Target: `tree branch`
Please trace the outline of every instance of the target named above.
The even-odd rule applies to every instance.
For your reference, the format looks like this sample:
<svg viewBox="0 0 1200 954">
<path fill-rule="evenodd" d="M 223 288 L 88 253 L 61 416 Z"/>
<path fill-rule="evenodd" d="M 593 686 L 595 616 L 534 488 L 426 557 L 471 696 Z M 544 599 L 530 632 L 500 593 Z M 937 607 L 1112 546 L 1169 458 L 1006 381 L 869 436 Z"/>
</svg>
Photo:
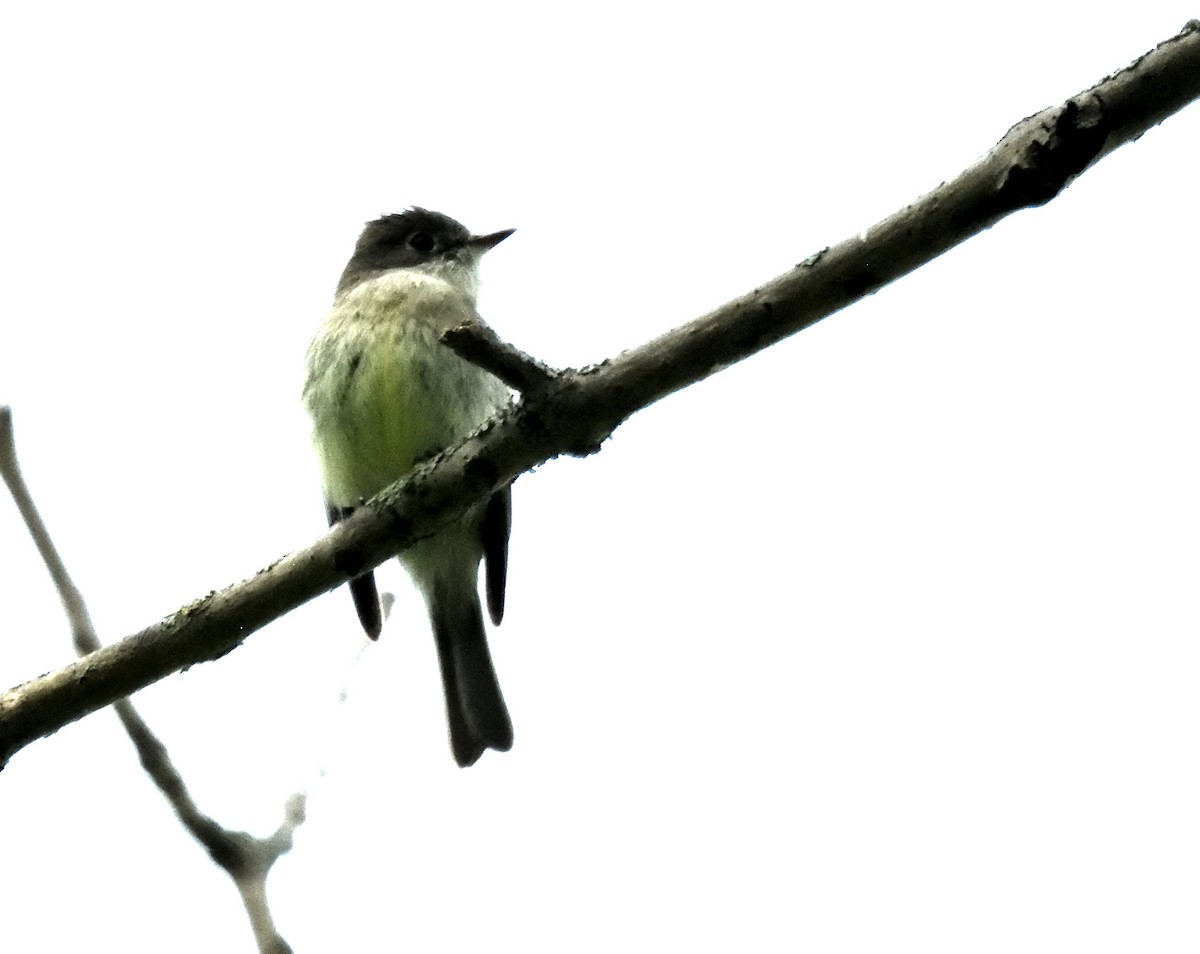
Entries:
<svg viewBox="0 0 1200 954">
<path fill-rule="evenodd" d="M 488 371 L 511 387 L 526 395 L 549 386 L 557 372 L 509 344 L 501 340 L 489 326 L 477 322 L 461 324 L 444 332 L 440 340 L 462 357 Z"/>
<path fill-rule="evenodd" d="M 591 368 L 558 372 L 470 438 L 422 466 L 407 479 L 388 488 L 314 544 L 285 557 L 252 578 L 198 600 L 163 621 L 61 669 L 0 694 L 0 764 L 25 745 L 176 670 L 224 655 L 272 620 L 438 531 L 471 505 L 533 467 L 562 454 L 589 455 L 632 413 L 823 319 L 925 263 L 1016 210 L 1046 203 L 1091 165 L 1200 96 L 1200 22 L 1191 21 L 1181 33 L 1087 91 L 1016 124 L 987 155 L 955 178 L 858 236 L 817 253 L 769 283 L 676 330 Z"/>
<path fill-rule="evenodd" d="M 291 948 L 276 930 L 266 898 L 265 881 L 273 864 L 292 847 L 294 830 L 304 821 L 306 795 L 301 792 L 289 797 L 280 827 L 267 839 L 260 839 L 243 832 L 228 830 L 198 809 L 165 746 L 127 698 L 115 701 L 114 709 L 136 749 L 141 765 L 176 813 L 183 827 L 205 847 L 213 861 L 231 876 L 243 900 L 261 954 L 290 954 Z M 0 406 L 0 472 L 58 592 L 72 630 L 75 651 L 83 657 L 102 648 L 83 598 L 69 574 L 36 507 L 21 472 L 14 437 L 11 408 Z"/>
</svg>

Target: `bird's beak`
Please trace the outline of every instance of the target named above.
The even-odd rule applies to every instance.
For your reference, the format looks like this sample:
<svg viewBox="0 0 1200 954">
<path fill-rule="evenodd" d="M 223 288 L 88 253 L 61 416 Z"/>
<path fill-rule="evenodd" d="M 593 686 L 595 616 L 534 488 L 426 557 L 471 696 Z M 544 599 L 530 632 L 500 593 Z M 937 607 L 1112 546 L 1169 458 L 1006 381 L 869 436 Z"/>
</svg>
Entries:
<svg viewBox="0 0 1200 954">
<path fill-rule="evenodd" d="M 465 244 L 470 247 L 479 249 L 483 251 L 489 250 L 508 237 L 512 235 L 515 229 L 508 229 L 484 235 L 474 235 L 468 238 Z"/>
</svg>

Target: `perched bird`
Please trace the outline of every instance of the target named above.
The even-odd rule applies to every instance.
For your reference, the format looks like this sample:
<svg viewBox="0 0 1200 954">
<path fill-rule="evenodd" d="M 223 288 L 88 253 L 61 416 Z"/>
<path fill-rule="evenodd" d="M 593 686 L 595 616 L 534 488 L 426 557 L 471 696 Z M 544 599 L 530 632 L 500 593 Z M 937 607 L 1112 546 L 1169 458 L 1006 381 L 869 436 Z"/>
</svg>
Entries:
<svg viewBox="0 0 1200 954">
<path fill-rule="evenodd" d="M 309 346 L 303 399 L 313 423 L 313 442 L 319 459 L 330 525 L 348 517 L 363 501 L 410 472 L 417 463 L 467 436 L 512 401 L 508 388 L 492 375 L 457 355 L 438 340 L 443 331 L 464 322 L 481 322 L 476 310 L 480 261 L 484 253 L 512 234 L 511 230 L 476 236 L 445 214 L 414 208 L 367 223 L 338 284 L 332 308 Z M 489 653 L 477 583 L 480 560 L 486 561 L 485 585 L 490 619 L 499 625 L 503 614 L 512 491 L 506 487 L 446 528 L 401 553 L 399 558 L 424 597 L 437 647 L 452 751 L 460 767 L 472 765 L 487 747 L 507 752 L 513 741 L 512 727 Z M 371 639 L 379 637 L 383 618 L 372 572 L 368 572 L 348 584 L 361 622 Z"/>
</svg>

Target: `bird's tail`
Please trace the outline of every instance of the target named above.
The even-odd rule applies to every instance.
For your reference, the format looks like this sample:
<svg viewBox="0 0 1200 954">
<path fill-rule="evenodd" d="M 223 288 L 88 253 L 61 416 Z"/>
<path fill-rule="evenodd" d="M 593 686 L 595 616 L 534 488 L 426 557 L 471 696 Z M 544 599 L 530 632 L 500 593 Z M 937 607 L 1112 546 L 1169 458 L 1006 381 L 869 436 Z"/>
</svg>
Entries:
<svg viewBox="0 0 1200 954">
<path fill-rule="evenodd" d="M 436 592 L 429 606 L 443 683 L 451 746 L 457 763 L 464 768 L 475 763 L 486 748 L 507 751 L 513 744 L 513 729 L 488 649 L 480 601 L 473 586 L 468 590 L 449 596 Z"/>
</svg>

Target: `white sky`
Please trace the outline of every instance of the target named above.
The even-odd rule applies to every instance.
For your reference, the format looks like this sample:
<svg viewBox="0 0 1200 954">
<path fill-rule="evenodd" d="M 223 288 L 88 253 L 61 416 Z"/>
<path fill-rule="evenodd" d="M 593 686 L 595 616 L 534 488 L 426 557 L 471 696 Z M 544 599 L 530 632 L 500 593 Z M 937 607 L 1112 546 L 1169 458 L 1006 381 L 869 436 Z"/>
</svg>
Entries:
<svg viewBox="0 0 1200 954">
<path fill-rule="evenodd" d="M 491 642 L 518 736 L 514 750 L 461 772 L 448 754 L 433 645 L 417 598 L 388 570 L 401 599 L 381 642 L 364 651 L 347 593 L 325 597 L 273 625 L 229 657 L 171 678 L 135 698 L 176 757 L 202 807 L 228 826 L 272 830 L 291 791 L 310 788 L 310 819 L 269 883 L 279 927 L 299 953 L 336 950 L 1195 951 L 1200 873 L 1200 606 L 1196 254 L 1200 107 L 1195 106 L 1103 162 L 1046 209 L 1024 212 L 849 311 L 634 418 L 593 459 L 557 461 L 518 481 L 507 620 Z M 693 317 L 883 217 L 967 165 L 1021 118 L 1076 93 L 1176 32 L 1192 12 L 1185 3 L 1144 2 L 1108 23 L 1093 4 L 1005 4 L 1001 9 L 740 2 L 723 12 L 675 4 L 342 4 L 325 16 L 287 5 L 25 4 L 7 10 L 0 36 L 3 131 L 0 401 L 13 404 L 26 476 L 105 638 L 116 639 L 316 538 L 324 520 L 298 392 L 303 352 L 363 220 L 415 203 L 446 211 L 476 230 L 519 229 L 486 263 L 480 310 L 503 336 L 555 365 L 594 362 Z M 0 775 L 0 929 L 5 950 L 250 951 L 254 946 L 232 886 L 174 821 L 107 712 L 22 751 Z M 11 505 L 0 503 L 0 683 L 12 685 L 71 659 L 66 623 Z"/>
</svg>

